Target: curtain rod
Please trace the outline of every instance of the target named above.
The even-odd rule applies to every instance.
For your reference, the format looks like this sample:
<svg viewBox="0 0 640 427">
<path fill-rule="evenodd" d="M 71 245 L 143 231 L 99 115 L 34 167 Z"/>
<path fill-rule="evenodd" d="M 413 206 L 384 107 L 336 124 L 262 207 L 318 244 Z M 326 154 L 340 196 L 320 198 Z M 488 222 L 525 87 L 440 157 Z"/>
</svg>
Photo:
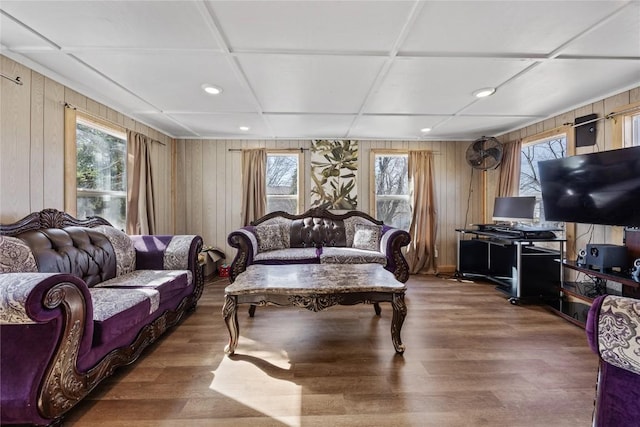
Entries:
<svg viewBox="0 0 640 427">
<path fill-rule="evenodd" d="M 602 117 L 597 118 L 587 121 L 576 124 L 574 123 L 565 123 L 565 125 L 570 125 L 574 128 L 585 125 L 602 120 L 611 119 L 618 116 L 629 112 L 640 111 L 640 106 L 635 106 L 637 107 L 632 107 L 624 110 L 612 112 Z"/>
<path fill-rule="evenodd" d="M 94 118 L 101 121 L 106 122 L 113 125 L 125 130 L 125 134 L 127 130 L 132 130 L 121 124 L 109 119 L 100 116 L 86 110 L 78 107 L 72 104 L 67 102 L 63 102 L 65 108 L 69 108 L 81 112 L 81 113 Z M 163 142 L 152 138 L 147 135 L 145 135 L 153 141 L 158 143 L 164 146 L 167 145 Z"/>
<path fill-rule="evenodd" d="M 275 151 L 279 151 L 277 150 L 284 151 L 297 151 L 299 150 L 300 152 L 305 151 L 310 151 L 308 150 L 310 149 L 301 147 L 299 148 L 292 148 L 288 149 L 284 148 L 270 148 L 266 150 Z M 230 152 L 240 152 L 246 150 L 251 150 L 251 148 L 246 149 L 230 148 L 227 150 Z M 257 147 L 259 148 L 255 148 L 255 149 L 259 149 L 262 147 Z"/>
<path fill-rule="evenodd" d="M 11 77 L 4 74 L 5 73 L 0 73 L 0 77 L 1 77 L 13 82 L 14 83 L 19 85 L 23 85 L 23 82 L 22 82 L 20 77 L 19 76 L 14 78 Z"/>
</svg>

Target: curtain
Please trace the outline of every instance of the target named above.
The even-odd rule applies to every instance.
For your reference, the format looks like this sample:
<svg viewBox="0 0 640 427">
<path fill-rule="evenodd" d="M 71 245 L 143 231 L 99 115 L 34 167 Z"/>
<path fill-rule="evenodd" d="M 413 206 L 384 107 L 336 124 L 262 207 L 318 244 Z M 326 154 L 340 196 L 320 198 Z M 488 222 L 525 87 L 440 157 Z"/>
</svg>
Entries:
<svg viewBox="0 0 640 427">
<path fill-rule="evenodd" d="M 436 268 L 434 256 L 435 241 L 437 232 L 436 221 L 437 212 L 435 204 L 435 197 L 433 179 L 433 156 L 431 152 L 422 150 L 423 151 L 410 151 L 408 163 L 412 212 L 412 218 L 409 230 L 412 240 L 407 249 L 406 258 L 409 265 L 410 274 L 435 272 Z"/>
<path fill-rule="evenodd" d="M 151 152 L 153 140 L 134 131 L 127 130 L 127 149 L 128 153 L 127 164 L 127 182 L 128 186 L 127 197 L 127 234 L 155 234 L 156 218 L 154 205 Z"/>
<path fill-rule="evenodd" d="M 252 221 L 260 218 L 265 215 L 266 209 L 266 149 L 242 150 L 242 207 L 241 212 L 243 225 L 249 225 Z"/>
<path fill-rule="evenodd" d="M 509 197 L 518 196 L 519 191 L 521 148 L 522 144 L 521 140 L 517 140 L 503 145 L 503 155 L 499 173 L 497 195 L 499 197 Z"/>
</svg>

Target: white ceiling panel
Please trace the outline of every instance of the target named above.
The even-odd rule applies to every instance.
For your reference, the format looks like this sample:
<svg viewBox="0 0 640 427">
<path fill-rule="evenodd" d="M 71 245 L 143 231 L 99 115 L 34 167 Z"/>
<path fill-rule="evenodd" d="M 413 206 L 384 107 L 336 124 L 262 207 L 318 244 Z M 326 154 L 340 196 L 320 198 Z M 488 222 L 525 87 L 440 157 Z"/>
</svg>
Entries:
<svg viewBox="0 0 640 427">
<path fill-rule="evenodd" d="M 476 139 L 482 136 L 495 136 L 500 135 L 507 126 L 512 126 L 515 128 L 522 127 L 541 119 L 534 117 L 484 117 L 462 116 L 455 116 L 441 123 L 431 133 L 430 137 L 445 140 L 463 140 Z"/>
<path fill-rule="evenodd" d="M 24 49 L 53 50 L 55 47 L 41 37 L 24 27 L 5 15 L 0 14 L 0 43 L 4 46 L 11 49 Z"/>
<path fill-rule="evenodd" d="M 342 138 L 346 137 L 350 126 L 356 116 L 350 115 L 302 115 L 280 114 L 265 114 L 265 118 L 267 119 L 274 131 L 276 138 Z"/>
<path fill-rule="evenodd" d="M 598 0 L 515 1 L 289 0 L 222 1 L 211 0 L 115 1 L 103 0 L 81 1 L 55 0 L 40 1 L 0 0 L 0 45 L 3 54 L 95 100 L 174 137 L 242 139 L 299 138 L 433 139 L 472 140 L 484 134 L 496 136 L 640 85 L 640 0 L 626 1 Z M 489 98 L 475 99 L 474 90 L 494 86 L 498 91 Z M 222 87 L 222 94 L 214 97 L 201 91 L 204 83 Z M 428 135 L 419 133 L 422 127 L 434 128 Z M 238 130 L 241 125 L 250 126 L 250 132 Z"/>
<path fill-rule="evenodd" d="M 255 138 L 262 135 L 270 135 L 270 131 L 263 118 L 258 114 L 176 114 L 169 115 L 174 119 L 196 132 L 199 137 L 208 138 L 229 138 L 241 135 L 245 138 Z M 250 129 L 246 131 L 240 130 L 240 126 L 246 126 Z M 180 136 L 188 137 L 189 134 Z"/>
<path fill-rule="evenodd" d="M 449 116 L 404 116 L 396 115 L 392 116 L 386 115 L 365 115 L 360 117 L 355 125 L 352 129 L 349 137 L 354 138 L 385 139 L 393 139 L 397 138 L 410 140 L 417 139 L 430 139 L 433 132 L 420 132 L 424 128 L 432 128 L 437 124 L 447 119 Z"/>
<path fill-rule="evenodd" d="M 547 54 L 594 24 L 603 16 L 615 10 L 625 2 L 610 1 L 427 1 L 400 52 L 421 52 L 464 53 L 505 55 L 526 53 L 533 54 Z"/>
<path fill-rule="evenodd" d="M 545 116 L 559 113 L 566 109 L 566 105 L 578 105 L 589 96 L 594 101 L 614 92 L 616 88 L 640 85 L 640 61 L 570 60 L 557 60 L 542 63 L 518 79 L 503 87 L 492 96 L 474 104 L 463 112 L 466 114 L 513 115 L 530 115 Z"/>
<path fill-rule="evenodd" d="M 51 78 L 63 84 L 80 93 L 90 97 L 115 109 L 126 114 L 130 114 L 134 111 L 144 111 L 153 110 L 153 106 L 150 104 L 100 75 L 93 72 L 90 68 L 80 64 L 74 58 L 59 51 L 48 52 L 34 51 L 21 54 L 45 68 Z"/>
<path fill-rule="evenodd" d="M 375 91 L 365 113 L 382 113 L 453 114 L 476 100 L 472 92 L 485 87 L 495 87 L 517 74 L 533 63 L 527 60 L 486 59 L 430 58 L 410 59 L 400 58 L 394 62 L 382 83 Z"/>
<path fill-rule="evenodd" d="M 611 57 L 640 57 L 640 2 L 636 1 L 629 4 L 601 25 L 596 27 L 594 30 L 580 37 L 560 53 L 563 55 L 576 55 L 580 56 L 593 55 Z"/>
<path fill-rule="evenodd" d="M 377 57 L 322 56 L 240 55 L 238 59 L 265 112 L 348 113 L 357 113 L 364 101 L 385 60 Z"/>
<path fill-rule="evenodd" d="M 190 1 L 24 1 L 2 0 L 2 9 L 62 47 L 145 48 L 221 48 L 216 42 L 206 20 L 196 2 Z"/>
<path fill-rule="evenodd" d="M 213 11 L 232 50 L 259 50 L 273 51 L 282 50 L 295 51 L 306 50 L 326 52 L 386 52 L 393 48 L 394 44 L 399 36 L 414 4 L 412 1 L 377 1 L 365 3 L 354 1 L 210 1 Z"/>
<path fill-rule="evenodd" d="M 132 52 L 128 51 L 118 52 L 83 52 L 75 54 L 80 58 L 98 70 L 147 100 L 161 111 L 214 112 L 247 112 L 256 111 L 256 106 L 251 97 L 250 93 L 234 73 L 228 57 L 219 54 L 188 51 L 175 52 L 171 54 L 164 52 Z M 215 96 L 209 95 L 202 90 L 202 84 L 210 84 L 223 88 L 222 94 Z"/>
</svg>

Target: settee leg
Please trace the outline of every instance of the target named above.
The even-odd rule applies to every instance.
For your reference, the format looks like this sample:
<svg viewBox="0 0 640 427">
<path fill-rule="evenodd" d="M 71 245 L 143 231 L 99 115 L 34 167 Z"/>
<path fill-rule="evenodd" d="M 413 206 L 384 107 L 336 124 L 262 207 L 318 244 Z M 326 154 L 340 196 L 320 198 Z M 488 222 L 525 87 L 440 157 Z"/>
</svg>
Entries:
<svg viewBox="0 0 640 427">
<path fill-rule="evenodd" d="M 256 305 L 252 304 L 251 304 L 248 311 L 250 317 L 254 317 L 256 309 Z"/>
<path fill-rule="evenodd" d="M 376 303 L 378 302 L 374 303 L 374 307 L 375 313 L 378 317 L 379 316 L 381 315 L 381 308 L 379 304 L 380 303 Z"/>
</svg>

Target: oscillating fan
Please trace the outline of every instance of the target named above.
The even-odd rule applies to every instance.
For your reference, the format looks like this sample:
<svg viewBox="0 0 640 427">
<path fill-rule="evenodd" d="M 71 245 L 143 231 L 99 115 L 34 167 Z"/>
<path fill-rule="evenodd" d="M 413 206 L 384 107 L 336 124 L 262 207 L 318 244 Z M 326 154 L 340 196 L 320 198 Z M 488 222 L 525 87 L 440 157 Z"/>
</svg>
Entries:
<svg viewBox="0 0 640 427">
<path fill-rule="evenodd" d="M 496 168 L 501 162 L 503 154 L 503 146 L 496 138 L 483 136 L 472 143 L 468 148 L 466 152 L 466 159 L 469 165 L 476 169 L 485 170 Z"/>
</svg>

